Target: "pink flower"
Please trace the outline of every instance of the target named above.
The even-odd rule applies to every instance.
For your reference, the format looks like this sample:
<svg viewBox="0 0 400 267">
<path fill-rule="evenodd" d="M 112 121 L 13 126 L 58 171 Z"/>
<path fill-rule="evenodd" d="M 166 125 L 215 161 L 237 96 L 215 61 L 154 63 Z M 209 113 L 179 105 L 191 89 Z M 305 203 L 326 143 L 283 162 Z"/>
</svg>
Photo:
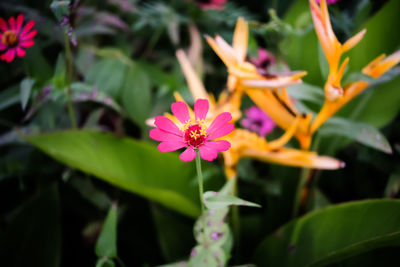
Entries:
<svg viewBox="0 0 400 267">
<path fill-rule="evenodd" d="M 262 110 L 255 106 L 253 106 L 245 111 L 246 117 L 248 118 L 243 119 L 241 122 L 242 126 L 251 131 L 256 132 L 261 136 L 264 137 L 270 132 L 273 130 L 276 125 L 274 121 L 265 113 Z"/>
<path fill-rule="evenodd" d="M 340 0 L 326 0 L 326 2 L 328 5 L 331 4 L 338 2 Z M 320 3 L 320 0 L 316 0 L 317 3 Z"/>
<path fill-rule="evenodd" d="M 265 49 L 259 47 L 258 52 L 258 57 L 256 58 L 250 58 L 250 62 L 254 64 L 257 68 L 258 72 L 262 75 L 267 75 L 270 71 L 269 69 L 277 63 L 274 55 L 270 53 Z"/>
<path fill-rule="evenodd" d="M 180 154 L 180 159 L 185 162 L 192 161 L 196 156 L 197 149 L 200 153 L 201 158 L 208 161 L 212 161 L 217 158 L 217 152 L 226 151 L 230 148 L 230 143 L 225 140 L 210 141 L 231 133 L 234 129 L 234 125 L 228 122 L 232 119 L 231 113 L 226 112 L 220 113 L 209 126 L 205 119 L 209 109 L 209 104 L 208 100 L 202 99 L 198 99 L 194 106 L 194 118 L 190 117 L 187 105 L 183 102 L 179 101 L 172 104 L 171 109 L 173 114 L 179 121 L 179 126 L 168 118 L 163 116 L 157 116 L 154 123 L 158 128 L 150 130 L 150 137 L 155 140 L 161 142 L 158 146 L 159 152 L 171 152 L 186 147 L 185 151 Z"/>
<path fill-rule="evenodd" d="M 34 43 L 33 38 L 37 33 L 37 30 L 31 30 L 35 23 L 33 20 L 29 21 L 22 29 L 23 20 L 25 15 L 21 14 L 15 19 L 14 17 L 10 17 L 8 21 L 8 25 L 4 19 L 0 17 L 0 51 L 6 50 L 0 57 L 1 60 L 4 60 L 9 63 L 14 59 L 15 55 L 19 57 L 24 57 L 26 53 L 23 48 L 27 48 L 33 46 Z"/>
<path fill-rule="evenodd" d="M 204 10 L 211 9 L 220 10 L 224 9 L 225 5 L 225 2 L 226 4 L 227 0 L 195 0 L 196 3 Z"/>
</svg>

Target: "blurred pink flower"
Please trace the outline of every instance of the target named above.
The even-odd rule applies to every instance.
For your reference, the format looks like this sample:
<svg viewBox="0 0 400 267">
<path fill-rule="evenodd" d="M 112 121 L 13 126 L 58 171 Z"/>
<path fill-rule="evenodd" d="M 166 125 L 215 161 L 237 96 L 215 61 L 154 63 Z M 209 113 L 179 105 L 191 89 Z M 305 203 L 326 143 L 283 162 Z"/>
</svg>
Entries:
<svg viewBox="0 0 400 267">
<path fill-rule="evenodd" d="M 260 136 L 264 137 L 273 130 L 276 125 L 274 121 L 263 111 L 259 108 L 255 106 L 252 106 L 252 107 L 246 110 L 245 112 L 246 116 L 247 117 L 241 120 L 241 125 L 247 129 L 254 132 L 258 133 Z"/>
<path fill-rule="evenodd" d="M 274 55 L 270 53 L 265 49 L 263 48 L 259 48 L 258 51 L 258 57 L 256 58 L 250 58 L 250 62 L 254 64 L 257 67 L 258 71 L 261 75 L 265 75 L 269 73 L 269 69 L 273 66 L 276 65 L 276 59 Z"/>
<path fill-rule="evenodd" d="M 326 1 L 328 5 L 331 4 L 338 2 L 340 0 L 326 0 Z M 316 0 L 317 3 L 320 3 L 320 0 Z"/>
<path fill-rule="evenodd" d="M 195 0 L 195 1 L 203 10 L 210 9 L 221 10 L 225 8 L 225 3 L 228 1 L 226 0 Z"/>
<path fill-rule="evenodd" d="M 21 14 L 15 19 L 14 17 L 10 17 L 8 21 L 8 25 L 4 19 L 0 17 L 0 51 L 6 50 L 1 56 L 0 54 L 0 59 L 5 61 L 9 63 L 14 59 L 16 55 L 19 57 L 24 57 L 27 52 L 23 49 L 30 47 L 34 45 L 33 37 L 37 34 L 37 30 L 31 30 L 35 23 L 33 20 L 29 21 L 23 28 L 22 26 L 25 15 Z"/>
<path fill-rule="evenodd" d="M 203 99 L 199 99 L 195 102 L 194 109 L 195 119 L 190 117 L 187 105 L 183 102 L 179 101 L 172 104 L 171 108 L 173 115 L 180 121 L 181 129 L 173 121 L 166 117 L 162 116 L 157 116 L 154 123 L 158 128 L 150 130 L 150 137 L 155 140 L 161 142 L 158 146 L 159 152 L 169 152 L 177 150 L 181 148 L 186 147 L 185 151 L 180 154 L 180 159 L 185 162 L 192 161 L 196 156 L 197 149 L 200 153 L 201 158 L 208 161 L 212 161 L 217 158 L 218 152 L 227 151 L 231 146 L 229 142 L 225 140 L 210 141 L 222 137 L 230 133 L 234 130 L 234 125 L 228 122 L 233 118 L 229 112 L 224 112 L 220 114 L 208 125 L 206 121 L 206 116 L 209 109 L 209 104 L 208 100 Z"/>
</svg>

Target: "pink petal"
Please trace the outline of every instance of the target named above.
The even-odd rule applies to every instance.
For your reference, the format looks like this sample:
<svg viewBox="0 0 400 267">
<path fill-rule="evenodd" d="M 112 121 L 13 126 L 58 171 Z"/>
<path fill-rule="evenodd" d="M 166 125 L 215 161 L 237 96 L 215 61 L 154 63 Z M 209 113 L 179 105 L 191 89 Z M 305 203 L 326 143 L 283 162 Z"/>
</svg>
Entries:
<svg viewBox="0 0 400 267">
<path fill-rule="evenodd" d="M 172 103 L 171 106 L 172 113 L 173 113 L 175 117 L 179 119 L 179 121 L 183 123 L 184 125 L 188 120 L 189 122 L 190 118 L 187 105 L 183 102 L 181 101 L 177 101 L 179 102 Z"/>
<path fill-rule="evenodd" d="M 225 112 L 220 114 L 213 120 L 213 121 L 207 130 L 207 134 L 209 135 L 223 126 L 231 120 L 232 118 L 231 114 L 227 112 Z"/>
<path fill-rule="evenodd" d="M 151 138 L 157 141 L 165 141 L 178 142 L 183 141 L 183 140 L 182 136 L 178 136 L 162 130 L 157 128 L 158 129 L 153 129 L 151 130 L 149 135 L 150 137 Z"/>
<path fill-rule="evenodd" d="M 37 34 L 37 30 L 33 30 L 28 33 L 26 34 L 21 34 L 20 36 L 20 40 L 26 40 L 31 39 Z"/>
<path fill-rule="evenodd" d="M 174 151 L 184 147 L 188 145 L 187 144 L 181 141 L 179 142 L 175 142 L 163 141 L 165 142 L 161 142 L 158 146 L 159 151 L 163 153 L 168 152 Z"/>
<path fill-rule="evenodd" d="M 7 46 L 0 42 L 0 51 L 7 49 Z M 0 34 L 0 38 L 1 40 L 1 36 Z"/>
<path fill-rule="evenodd" d="M 196 122 L 198 118 L 199 119 L 203 120 L 205 119 L 209 109 L 209 104 L 208 100 L 204 99 L 199 99 L 195 102 L 194 109 L 195 116 Z"/>
<path fill-rule="evenodd" d="M 234 125 L 231 123 L 227 123 L 221 127 L 220 128 L 216 130 L 211 134 L 207 137 L 207 140 L 211 140 L 214 139 L 219 138 L 226 135 L 230 133 L 234 130 Z"/>
<path fill-rule="evenodd" d="M 10 62 L 14 59 L 15 55 L 15 49 L 13 48 L 11 49 L 10 49 L 0 56 L 0 59 L 4 60 L 9 63 Z"/>
<path fill-rule="evenodd" d="M 24 35 L 30 31 L 35 24 L 35 21 L 32 20 L 28 22 L 23 29 L 21 33 L 21 35 Z"/>
<path fill-rule="evenodd" d="M 16 33 L 18 34 L 20 30 L 23 23 L 24 16 L 25 15 L 22 14 L 18 15 L 18 16 L 16 20 Z"/>
<path fill-rule="evenodd" d="M 15 30 L 16 29 L 15 18 L 14 17 L 10 17 L 8 21 L 10 28 L 10 29 Z"/>
<path fill-rule="evenodd" d="M 216 141 L 207 142 L 203 145 L 206 146 L 208 148 L 213 149 L 219 152 L 223 151 L 227 151 L 231 146 L 231 145 L 228 141 L 224 140 L 220 140 Z"/>
<path fill-rule="evenodd" d="M 182 136 L 182 132 L 180 130 L 171 120 L 166 117 L 162 116 L 156 116 L 154 124 L 159 128 L 167 132 L 180 136 Z"/>
<path fill-rule="evenodd" d="M 19 47 L 16 48 L 16 53 L 18 57 L 24 57 L 26 53 L 27 52 Z"/>
<path fill-rule="evenodd" d="M 8 27 L 6 21 L 2 18 L 0 16 L 0 30 L 4 32 L 8 30 Z"/>
<path fill-rule="evenodd" d="M 181 153 L 179 158 L 184 162 L 188 162 L 193 160 L 196 156 L 196 152 L 194 150 L 192 146 L 189 146 L 185 151 Z"/>
<path fill-rule="evenodd" d="M 34 45 L 34 41 L 32 40 L 28 40 L 24 41 L 23 40 L 20 44 L 19 42 L 19 46 L 27 48 L 32 46 Z"/>
<path fill-rule="evenodd" d="M 213 149 L 203 145 L 204 146 L 200 146 L 199 149 L 201 158 L 207 161 L 212 161 L 217 158 L 218 154 L 216 150 Z"/>
</svg>

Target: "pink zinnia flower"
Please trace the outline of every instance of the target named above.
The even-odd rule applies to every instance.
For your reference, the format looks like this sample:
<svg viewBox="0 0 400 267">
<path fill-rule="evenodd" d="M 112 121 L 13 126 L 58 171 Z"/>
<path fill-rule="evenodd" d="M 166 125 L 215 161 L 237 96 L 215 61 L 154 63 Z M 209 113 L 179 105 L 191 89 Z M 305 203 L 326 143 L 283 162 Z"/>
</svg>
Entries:
<svg viewBox="0 0 400 267">
<path fill-rule="evenodd" d="M 22 29 L 23 20 L 25 15 L 21 14 L 15 19 L 14 17 L 10 17 L 8 21 L 8 25 L 4 19 L 0 17 L 0 51 L 6 50 L 0 57 L 1 60 L 4 60 L 9 63 L 14 59 L 15 55 L 19 57 L 24 57 L 26 53 L 23 48 L 27 48 L 33 46 L 34 43 L 33 38 L 37 33 L 37 30 L 31 30 L 35 23 L 33 20 L 29 21 Z"/>
<path fill-rule="evenodd" d="M 245 111 L 246 117 L 248 118 L 246 118 L 241 121 L 241 125 L 247 129 L 254 132 L 258 133 L 260 136 L 264 137 L 273 130 L 276 125 L 276 123 L 263 111 L 259 108 L 255 106 L 253 106 Z"/>
<path fill-rule="evenodd" d="M 250 62 L 254 64 L 257 68 L 258 72 L 262 75 L 266 75 L 269 74 L 270 70 L 271 67 L 276 65 L 277 62 L 275 56 L 263 48 L 259 48 L 258 51 L 258 57 L 256 58 L 250 58 Z"/>
<path fill-rule="evenodd" d="M 174 116 L 178 119 L 180 123 L 176 124 L 168 118 L 163 116 L 157 116 L 154 123 L 158 128 L 150 130 L 150 137 L 155 140 L 161 142 L 158 146 L 159 152 L 171 152 L 186 147 L 185 151 L 180 154 L 180 159 L 185 162 L 192 161 L 196 156 L 197 149 L 200 153 L 201 158 L 208 161 L 212 161 L 217 158 L 217 153 L 223 151 L 230 149 L 230 143 L 225 140 L 210 141 L 231 133 L 234 129 L 234 125 L 228 122 L 233 118 L 229 112 L 224 112 L 220 114 L 214 119 L 209 126 L 205 119 L 209 109 L 209 101 L 204 99 L 199 99 L 195 102 L 194 109 L 194 118 L 190 117 L 187 105 L 183 102 L 179 101 L 172 104 L 171 109 Z"/>
<path fill-rule="evenodd" d="M 338 2 L 340 0 L 326 0 L 326 2 L 328 5 L 331 4 Z M 320 3 L 320 0 L 316 0 L 317 3 Z"/>
<path fill-rule="evenodd" d="M 195 0 L 196 3 L 200 5 L 200 6 L 203 10 L 210 9 L 220 10 L 224 9 L 225 5 L 227 1 L 228 0 Z"/>
</svg>

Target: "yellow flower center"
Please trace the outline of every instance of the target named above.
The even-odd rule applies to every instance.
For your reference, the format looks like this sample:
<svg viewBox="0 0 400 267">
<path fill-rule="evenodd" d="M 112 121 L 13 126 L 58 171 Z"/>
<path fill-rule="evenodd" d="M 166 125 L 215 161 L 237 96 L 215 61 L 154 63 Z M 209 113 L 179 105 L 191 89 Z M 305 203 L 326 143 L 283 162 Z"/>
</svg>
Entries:
<svg viewBox="0 0 400 267">
<path fill-rule="evenodd" d="M 8 30 L 3 33 L 1 40 L 3 44 L 9 47 L 14 47 L 16 46 L 18 42 L 18 38 L 15 31 L 13 30 Z"/>
<path fill-rule="evenodd" d="M 198 119 L 197 121 L 193 122 L 190 120 L 186 121 L 186 122 L 181 129 L 184 134 L 184 139 L 187 144 L 196 148 L 204 143 L 206 138 L 206 133 L 207 127 L 204 120 L 202 120 Z"/>
</svg>

